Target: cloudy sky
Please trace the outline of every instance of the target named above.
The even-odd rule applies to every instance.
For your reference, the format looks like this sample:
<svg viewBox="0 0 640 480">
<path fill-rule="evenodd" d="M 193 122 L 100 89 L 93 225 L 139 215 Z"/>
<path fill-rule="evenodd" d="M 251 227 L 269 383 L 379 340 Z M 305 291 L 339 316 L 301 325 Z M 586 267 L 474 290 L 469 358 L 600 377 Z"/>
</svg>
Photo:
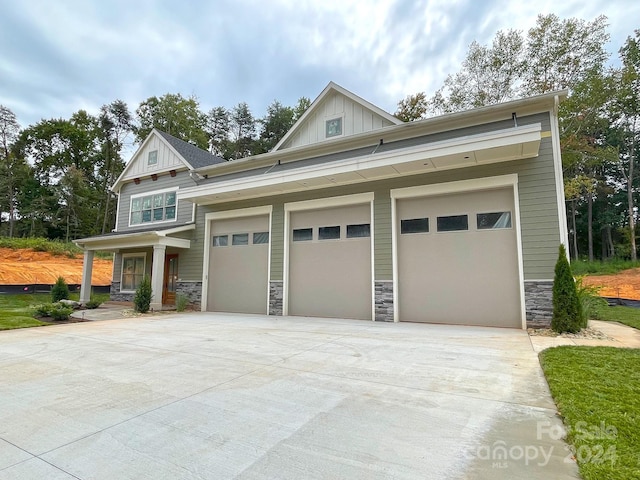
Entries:
<svg viewBox="0 0 640 480">
<path fill-rule="evenodd" d="M 148 96 L 178 93 L 197 96 L 204 111 L 216 106 L 231 107 L 244 100 L 258 117 L 275 98 L 290 106 L 302 95 L 314 99 L 331 79 L 391 113 L 400 98 L 420 90 L 432 94 L 442 83 L 447 74 L 457 72 L 470 42 L 489 43 L 497 30 L 513 28 L 526 30 L 535 24 L 537 13 L 554 13 L 563 18 L 576 17 L 592 21 L 599 13 L 608 16 L 612 41 L 607 47 L 613 54 L 640 23 L 640 2 L 636 0 L 540 0 L 533 2 L 506 0 L 187 0 L 0 0 L 0 103 L 12 109 L 23 127 L 45 118 L 67 118 L 81 107 L 95 114 L 102 104 L 123 98 L 133 111 Z"/>
</svg>

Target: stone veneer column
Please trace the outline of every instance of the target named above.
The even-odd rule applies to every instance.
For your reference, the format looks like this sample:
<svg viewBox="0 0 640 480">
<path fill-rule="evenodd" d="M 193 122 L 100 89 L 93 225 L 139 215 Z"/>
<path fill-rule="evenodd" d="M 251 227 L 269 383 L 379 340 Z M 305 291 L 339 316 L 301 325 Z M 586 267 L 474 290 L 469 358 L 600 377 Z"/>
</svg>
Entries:
<svg viewBox="0 0 640 480">
<path fill-rule="evenodd" d="M 283 316 L 283 281 L 269 281 L 269 308 L 268 315 L 279 316 Z"/>
<path fill-rule="evenodd" d="M 389 280 L 383 281 L 375 281 L 375 321 L 393 322 L 394 320 L 393 282 L 394 281 Z"/>
<path fill-rule="evenodd" d="M 553 310 L 553 281 L 527 281 L 524 283 L 525 295 L 526 323 L 528 328 L 546 328 L 550 327 Z"/>
</svg>

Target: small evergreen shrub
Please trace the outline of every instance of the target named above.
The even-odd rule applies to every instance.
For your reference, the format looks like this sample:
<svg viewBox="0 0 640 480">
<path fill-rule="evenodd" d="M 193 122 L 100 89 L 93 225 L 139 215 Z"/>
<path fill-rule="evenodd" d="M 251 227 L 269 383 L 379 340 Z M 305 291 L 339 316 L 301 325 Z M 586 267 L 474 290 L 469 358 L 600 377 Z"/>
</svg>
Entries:
<svg viewBox="0 0 640 480">
<path fill-rule="evenodd" d="M 49 303 L 47 304 L 42 304 L 33 306 L 33 315 L 35 316 L 42 317 L 46 317 L 50 316 L 51 309 L 53 304 Z"/>
<path fill-rule="evenodd" d="M 570 265 L 567 259 L 566 252 L 564 245 L 560 245 L 559 250 L 559 256 L 555 268 L 555 272 L 553 288 L 553 314 L 551 324 L 552 329 L 556 332 L 561 333 L 566 332 L 575 333 L 581 330 L 585 321 L 577 291 L 576 283 L 572 274 Z"/>
<path fill-rule="evenodd" d="M 188 296 L 181 293 L 176 294 L 176 310 L 179 312 L 183 312 L 186 308 L 189 303 L 189 299 Z"/>
<path fill-rule="evenodd" d="M 149 311 L 152 297 L 152 292 L 151 281 L 149 277 L 145 276 L 136 290 L 134 298 L 134 310 L 140 313 L 145 313 Z"/>
<path fill-rule="evenodd" d="M 69 299 L 69 290 L 68 286 L 63 277 L 59 276 L 57 280 L 51 291 L 52 302 L 57 302 L 64 299 Z"/>
<path fill-rule="evenodd" d="M 73 311 L 73 309 L 58 303 L 54 303 L 50 311 L 49 316 L 56 321 L 67 320 Z"/>
<path fill-rule="evenodd" d="M 85 307 L 88 309 L 95 309 L 99 307 L 102 303 L 102 302 L 96 299 L 92 298 L 87 302 L 86 301 Z"/>
</svg>

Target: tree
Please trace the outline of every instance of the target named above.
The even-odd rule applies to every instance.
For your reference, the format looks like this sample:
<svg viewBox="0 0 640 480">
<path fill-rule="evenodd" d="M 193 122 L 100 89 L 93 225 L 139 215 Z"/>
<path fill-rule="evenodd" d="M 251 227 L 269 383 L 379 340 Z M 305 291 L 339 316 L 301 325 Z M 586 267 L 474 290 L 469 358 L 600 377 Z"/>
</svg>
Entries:
<svg viewBox="0 0 640 480">
<path fill-rule="evenodd" d="M 419 92 L 413 95 L 409 95 L 404 99 L 398 102 L 398 107 L 394 115 L 402 121 L 409 122 L 425 118 L 429 109 L 429 104 L 425 92 Z"/>
<path fill-rule="evenodd" d="M 230 114 L 230 131 L 232 139 L 229 149 L 225 158 L 236 159 L 242 158 L 252 154 L 252 147 L 255 137 L 256 122 L 251 112 L 247 103 L 242 102 L 233 108 Z"/>
<path fill-rule="evenodd" d="M 295 107 L 293 107 L 294 115 L 293 119 L 295 123 L 302 116 L 311 105 L 311 100 L 305 96 L 299 98 Z"/>
<path fill-rule="evenodd" d="M 574 278 L 573 277 L 564 245 L 560 245 L 559 250 L 559 256 L 555 268 L 555 272 L 553 288 L 553 312 L 551 324 L 552 329 L 559 333 L 567 332 L 576 333 L 583 327 L 583 316 Z"/>
<path fill-rule="evenodd" d="M 168 93 L 161 97 L 152 96 L 141 103 L 136 111 L 138 125 L 133 129 L 137 143 L 142 143 L 154 127 L 178 138 L 193 144 L 207 151 L 209 142 L 206 130 L 206 116 L 199 110 L 199 103 L 196 97 L 183 98 L 181 94 L 172 94 Z"/>
<path fill-rule="evenodd" d="M 135 311 L 142 313 L 145 313 L 149 311 L 152 298 L 153 294 L 150 276 L 145 275 L 143 279 L 136 290 L 134 298 L 134 303 Z"/>
<path fill-rule="evenodd" d="M 283 106 L 279 101 L 275 100 L 267 108 L 267 114 L 264 118 L 260 120 L 261 128 L 259 139 L 259 143 L 258 150 L 260 154 L 272 150 L 275 146 L 291 128 L 295 122 L 296 113 L 294 108 Z"/>
<path fill-rule="evenodd" d="M 230 128 L 230 124 L 229 111 L 225 108 L 220 106 L 212 109 L 208 112 L 207 117 L 206 129 L 209 141 L 209 152 L 215 155 L 223 156 L 228 147 Z"/>
<path fill-rule="evenodd" d="M 16 197 L 19 190 L 25 174 L 24 161 L 15 157 L 12 151 L 12 147 L 18 136 L 20 126 L 14 113 L 7 107 L 0 105 L 0 220 L 1 222 L 2 212 L 7 210 L 9 223 L 8 236 L 12 238 L 14 231 L 14 226 L 16 214 Z"/>
<path fill-rule="evenodd" d="M 62 276 L 59 276 L 51 291 L 52 302 L 58 302 L 61 300 L 68 300 L 70 294 L 68 286 L 65 280 Z"/>
</svg>

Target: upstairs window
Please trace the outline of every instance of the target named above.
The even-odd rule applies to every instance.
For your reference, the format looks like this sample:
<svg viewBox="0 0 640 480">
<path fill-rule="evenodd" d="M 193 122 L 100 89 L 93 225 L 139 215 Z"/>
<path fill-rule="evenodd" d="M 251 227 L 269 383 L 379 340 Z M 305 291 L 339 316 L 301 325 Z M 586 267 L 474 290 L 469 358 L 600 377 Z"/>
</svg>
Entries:
<svg viewBox="0 0 640 480">
<path fill-rule="evenodd" d="M 150 151 L 148 154 L 148 166 L 156 166 L 158 161 L 157 156 L 157 150 L 153 150 L 155 151 Z"/>
<path fill-rule="evenodd" d="M 136 225 L 148 223 L 176 221 L 176 191 L 170 191 L 168 192 L 160 192 L 132 197 L 131 204 L 130 225 Z"/>
<path fill-rule="evenodd" d="M 327 120 L 325 124 L 326 126 L 326 138 L 336 137 L 337 136 L 341 136 L 343 132 L 342 131 L 342 117 L 337 117 L 339 118 L 335 118 Z"/>
</svg>

